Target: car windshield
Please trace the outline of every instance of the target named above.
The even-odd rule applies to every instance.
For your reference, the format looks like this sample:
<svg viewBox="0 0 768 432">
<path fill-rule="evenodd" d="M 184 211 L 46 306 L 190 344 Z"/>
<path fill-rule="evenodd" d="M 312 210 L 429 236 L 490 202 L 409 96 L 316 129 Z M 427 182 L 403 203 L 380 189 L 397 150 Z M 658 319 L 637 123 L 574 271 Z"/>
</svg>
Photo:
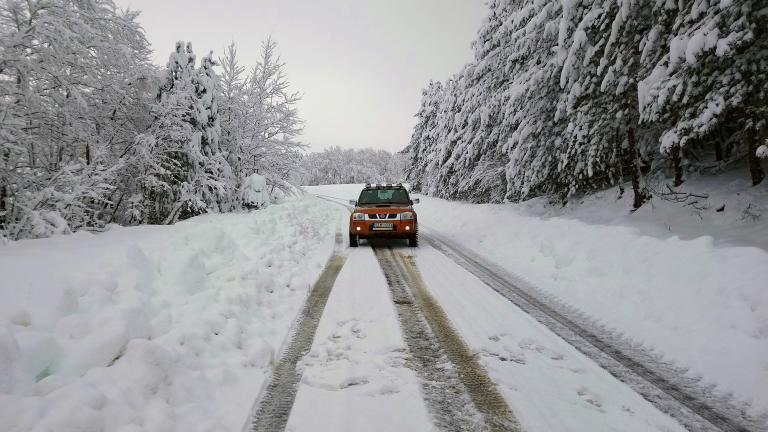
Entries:
<svg viewBox="0 0 768 432">
<path fill-rule="evenodd" d="M 402 189 L 366 189 L 362 191 L 357 204 L 364 205 L 389 204 L 411 204 L 406 190 Z"/>
</svg>

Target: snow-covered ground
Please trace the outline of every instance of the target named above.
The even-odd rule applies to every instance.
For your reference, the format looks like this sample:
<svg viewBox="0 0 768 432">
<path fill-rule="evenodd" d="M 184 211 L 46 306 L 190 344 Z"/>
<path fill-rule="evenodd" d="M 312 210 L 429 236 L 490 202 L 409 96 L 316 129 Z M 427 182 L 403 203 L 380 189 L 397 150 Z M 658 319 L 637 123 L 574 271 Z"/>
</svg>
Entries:
<svg viewBox="0 0 768 432">
<path fill-rule="evenodd" d="M 332 250 L 341 210 L 305 196 L 252 213 L 201 216 L 172 226 L 117 227 L 98 236 L 84 233 L 41 240 L 21 241 L 0 248 L 0 431 L 229 431 L 240 430 L 301 305 Z"/>
<path fill-rule="evenodd" d="M 172 226 L 118 227 L 100 235 L 82 234 L 0 245 L 0 431 L 226 431 L 242 429 L 311 286 L 334 249 L 334 233 L 345 229 L 348 212 L 340 206 L 305 195 L 253 213 L 201 216 Z M 569 214 L 555 215 L 536 202 L 519 205 L 475 205 L 423 197 L 417 209 L 422 227 L 474 251 L 596 319 L 655 350 L 761 410 L 768 410 L 768 272 L 768 252 L 761 248 L 737 246 L 739 227 L 727 232 L 728 242 L 688 233 L 685 240 L 654 229 L 651 218 L 610 216 L 598 198 Z M 426 243 L 417 249 L 399 248 L 400 253 L 413 254 L 427 286 L 527 431 L 677 431 L 680 426 L 582 354 Z M 431 430 L 433 426 L 415 373 L 408 367 L 408 353 L 384 276 L 372 251 L 366 246 L 342 252 L 348 255 L 325 308 L 311 350 L 301 362 L 302 376 L 287 430 Z M 355 200 L 360 184 L 307 188 L 315 194 Z M 670 221 L 686 219 L 668 208 Z M 768 233 L 752 232 L 758 242 Z"/>
<path fill-rule="evenodd" d="M 514 206 L 523 214 L 544 217 L 564 217 L 592 224 L 630 226 L 642 233 L 661 238 L 676 236 L 685 239 L 692 239 L 706 235 L 712 237 L 716 245 L 733 246 L 754 246 L 768 250 L 768 182 L 753 187 L 749 179 L 741 169 L 724 173 L 718 176 L 692 175 L 679 187 L 675 188 L 676 192 L 694 194 L 678 202 L 674 202 L 656 197 L 633 213 L 627 210 L 632 206 L 632 193 L 630 188 L 621 196 L 617 186 L 585 197 L 570 200 L 566 206 L 549 204 L 546 199 L 534 199 Z M 670 194 L 664 183 L 653 184 L 654 189 Z"/>
<path fill-rule="evenodd" d="M 724 224 L 719 232 L 730 240 L 716 243 L 712 237 L 699 234 L 691 227 L 686 228 L 686 240 L 656 228 L 648 215 L 637 218 L 599 210 L 615 203 L 597 202 L 567 217 L 535 215 L 530 204 L 477 205 L 423 197 L 417 208 L 420 224 L 474 251 L 527 280 L 542 290 L 581 310 L 593 318 L 660 353 L 726 392 L 733 392 L 738 399 L 751 403 L 755 411 L 768 412 L 768 261 L 768 252 L 762 248 L 732 245 L 738 238 L 752 236 L 755 243 L 767 243 L 768 230 L 760 230 L 745 222 L 742 231 L 734 224 Z M 337 197 L 344 200 L 357 198 L 361 185 L 307 187 L 312 193 Z M 686 221 L 686 217 L 695 217 L 687 207 L 676 211 L 664 204 L 665 220 Z M 744 213 L 735 203 L 729 203 L 734 212 Z M 718 223 L 702 226 L 700 234 Z M 711 218 L 721 216 L 713 208 Z"/>
<path fill-rule="evenodd" d="M 533 319 L 529 317 L 435 249 L 425 245 L 416 250 L 402 245 L 397 252 L 415 256 L 428 288 L 438 300 L 459 332 L 491 376 L 526 431 L 556 432 L 577 431 L 649 431 L 680 432 L 684 430 L 673 420 Z M 371 249 L 365 245 L 348 251 L 349 257 L 335 284 L 322 318 L 310 353 L 302 362 L 303 376 L 287 427 L 291 431 L 435 431 L 419 392 L 417 377 L 406 365 L 408 355 L 385 278 Z"/>
<path fill-rule="evenodd" d="M 449 316 L 462 337 L 474 352 L 478 353 L 481 362 L 514 411 L 525 431 L 648 431 L 683 432 L 683 428 L 636 393 L 564 341 L 435 249 L 428 246 L 420 246 L 418 250 L 413 251 L 427 286 Z"/>
</svg>

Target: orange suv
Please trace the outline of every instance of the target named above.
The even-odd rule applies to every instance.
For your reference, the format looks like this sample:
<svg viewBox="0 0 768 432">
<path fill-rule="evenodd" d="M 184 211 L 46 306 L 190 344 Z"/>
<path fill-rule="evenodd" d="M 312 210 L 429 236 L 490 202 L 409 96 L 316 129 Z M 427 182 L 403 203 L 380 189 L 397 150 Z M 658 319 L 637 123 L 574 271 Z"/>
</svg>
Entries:
<svg viewBox="0 0 768 432">
<path fill-rule="evenodd" d="M 408 239 L 410 247 L 418 247 L 418 234 L 417 215 L 412 206 L 420 201 L 410 199 L 408 192 L 402 184 L 396 184 L 376 185 L 366 184 L 357 201 L 349 201 L 355 207 L 350 217 L 349 230 L 349 246 L 357 247 L 361 238 L 395 238 Z"/>
</svg>

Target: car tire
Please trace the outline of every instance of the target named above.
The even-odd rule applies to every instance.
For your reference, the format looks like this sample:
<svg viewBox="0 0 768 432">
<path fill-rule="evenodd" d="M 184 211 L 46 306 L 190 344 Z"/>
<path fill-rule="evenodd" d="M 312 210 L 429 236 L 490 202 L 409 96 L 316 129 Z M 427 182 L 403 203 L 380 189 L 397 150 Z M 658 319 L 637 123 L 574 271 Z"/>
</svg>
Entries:
<svg viewBox="0 0 768 432">
<path fill-rule="evenodd" d="M 418 234 L 416 234 L 408 238 L 408 241 L 409 247 L 418 247 Z"/>
<path fill-rule="evenodd" d="M 357 235 L 350 234 L 349 237 L 349 246 L 352 247 L 358 247 L 359 243 L 359 239 Z"/>
</svg>

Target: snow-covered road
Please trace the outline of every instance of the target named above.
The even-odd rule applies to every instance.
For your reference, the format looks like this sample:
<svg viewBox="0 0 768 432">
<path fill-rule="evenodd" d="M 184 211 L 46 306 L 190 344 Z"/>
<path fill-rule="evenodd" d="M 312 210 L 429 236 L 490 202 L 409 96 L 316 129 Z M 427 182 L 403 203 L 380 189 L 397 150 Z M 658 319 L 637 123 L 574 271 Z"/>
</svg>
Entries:
<svg viewBox="0 0 768 432">
<path fill-rule="evenodd" d="M 387 286 L 371 248 L 363 248 L 351 253 L 335 284 L 310 353 L 303 361 L 303 377 L 288 425 L 288 430 L 303 431 L 409 431 L 418 432 L 432 430 L 430 418 L 421 396 L 415 372 L 406 366 L 407 352 Z"/>
<path fill-rule="evenodd" d="M 487 416 L 508 411 L 525 431 L 656 431 L 709 430 L 694 424 L 693 416 L 655 399 L 658 383 L 643 389 L 610 356 L 575 336 L 566 334 L 503 290 L 513 282 L 530 284 L 544 308 L 551 306 L 579 330 L 587 329 L 628 350 L 648 354 L 648 347 L 717 384 L 716 394 L 731 390 L 747 412 L 756 413 L 766 410 L 768 295 L 748 282 L 768 279 L 768 254 L 756 248 L 716 247 L 705 240 L 651 239 L 629 229 L 523 216 L 508 206 L 478 206 L 425 198 L 417 209 L 426 235 L 419 249 L 395 242 L 350 249 L 337 241 L 345 231 L 348 212 L 342 205 L 359 194 L 359 184 L 308 188 L 314 194 L 333 197 L 332 202 L 307 195 L 254 213 L 203 216 L 169 227 L 116 228 L 101 235 L 83 234 L 9 244 L 0 250 L 0 431 L 225 431 L 256 428 L 251 415 L 259 409 L 302 324 L 302 316 L 318 302 L 311 288 L 331 256 L 342 256 L 319 312 L 311 316 L 314 335 L 301 342 L 303 351 L 288 364 L 290 400 L 279 424 L 292 431 L 495 430 Z M 686 257 L 686 268 L 704 267 L 707 278 L 679 276 L 666 261 Z M 616 258 L 626 251 L 655 274 L 640 273 Z M 461 260 L 463 253 L 478 257 L 475 266 Z M 765 424 L 752 423 L 747 430 L 766 430 Z M 690 383 L 690 375 L 681 374 L 678 384 Z M 707 399 L 705 404 L 734 407 Z M 487 226 L 505 227 L 489 234 Z M 659 362 L 673 374 L 679 370 Z M 619 330 L 630 340 L 614 337 Z M 413 345 L 421 337 L 425 347 Z"/>
<path fill-rule="evenodd" d="M 621 281 L 625 285 L 633 285 L 655 294 L 655 299 L 648 293 L 630 298 L 632 309 L 627 310 L 626 292 L 611 286 L 620 276 L 615 269 L 599 267 L 615 263 L 611 260 L 625 251 L 614 247 L 603 255 L 596 255 L 592 244 L 582 247 L 596 260 L 588 264 L 595 270 L 601 270 L 595 275 L 588 275 L 587 280 L 597 282 L 591 293 L 582 289 L 581 298 L 565 293 L 561 295 L 562 285 L 545 283 L 546 289 L 554 286 L 555 290 L 539 292 L 546 303 L 550 299 L 563 309 L 566 317 L 572 317 L 579 332 L 584 330 L 587 336 L 606 340 L 602 352 L 592 353 L 595 349 L 588 339 L 574 345 L 591 356 L 580 359 L 596 366 L 595 361 L 609 370 L 664 410 L 672 413 L 691 430 L 740 430 L 740 424 L 747 424 L 749 429 L 762 430 L 766 427 L 764 421 L 741 418 L 741 408 L 759 414 L 766 402 L 762 394 L 765 388 L 760 382 L 745 380 L 739 399 L 751 401 L 752 405 L 730 403 L 716 395 L 724 392 L 717 389 L 715 395 L 698 383 L 696 378 L 660 359 L 657 352 L 650 352 L 637 341 L 652 346 L 665 345 L 670 333 L 684 333 L 689 339 L 682 345 L 695 353 L 686 352 L 687 356 L 680 356 L 680 340 L 670 352 L 674 360 L 688 367 L 692 364 L 719 364 L 704 381 L 721 383 L 730 392 L 734 386 L 734 377 L 762 377 L 765 372 L 765 358 L 759 356 L 765 348 L 761 331 L 765 317 L 761 310 L 765 293 L 753 284 L 747 284 L 743 274 L 730 279 L 732 289 L 742 295 L 736 300 L 733 293 L 723 293 L 721 289 L 702 298 L 696 291 L 722 284 L 722 277 L 707 282 L 695 277 L 684 279 L 673 276 L 666 280 L 670 273 L 655 274 L 656 280 L 646 280 L 630 274 Z M 580 260 L 578 242 L 586 238 L 581 232 L 563 233 L 563 221 L 523 217 L 511 211 L 503 212 L 503 206 L 480 206 L 446 202 L 427 198 L 419 208 L 422 227 L 429 226 L 428 231 L 461 242 L 460 248 L 480 250 L 489 255 L 485 265 L 492 266 L 499 264 L 507 270 L 533 270 L 529 273 L 521 272 L 527 277 L 536 276 L 542 265 L 526 266 L 526 262 L 533 262 L 541 256 L 556 258 L 548 276 L 557 282 L 557 277 L 580 267 L 558 261 L 568 258 L 571 262 Z M 636 243 L 638 254 L 645 263 L 659 268 L 673 255 L 694 257 L 695 261 L 686 263 L 686 268 L 709 266 L 708 271 L 721 269 L 723 264 L 717 262 L 717 258 L 738 255 L 748 264 L 748 272 L 762 277 L 760 265 L 768 262 L 766 252 L 755 248 L 715 248 L 699 240 L 684 242 L 674 238 L 668 240 L 648 238 L 625 229 L 614 227 L 594 227 L 568 220 L 573 227 L 613 235 L 618 238 L 603 239 L 604 244 L 628 240 Z M 535 405 L 565 389 L 560 379 L 552 380 L 556 375 L 548 371 L 531 380 L 532 389 L 510 405 L 514 407 L 527 406 L 517 415 L 525 426 L 534 430 L 603 430 L 610 422 L 605 414 L 591 420 L 597 423 L 589 424 L 590 416 L 570 416 L 558 427 L 556 423 L 563 420 L 556 412 L 564 412 L 562 407 L 549 411 L 553 404 L 546 404 L 547 409 L 537 414 Z M 498 350 L 488 349 L 488 344 L 497 345 L 501 337 L 489 330 L 475 336 L 475 346 L 470 343 L 472 329 L 485 327 L 507 337 L 508 328 L 521 328 L 503 322 L 483 323 L 490 320 L 488 313 L 467 319 L 467 305 L 474 305 L 480 295 L 476 293 L 456 300 L 455 313 L 448 314 L 463 336 L 482 357 L 503 358 L 505 363 L 516 356 L 499 354 Z M 432 260 L 419 266 L 426 275 L 443 276 L 458 268 L 442 254 L 429 247 L 422 247 L 416 252 L 417 262 L 432 255 Z M 333 202 L 342 203 L 354 198 L 360 189 L 360 185 L 313 187 L 312 192 Z M 527 243 L 503 243 L 510 238 L 505 231 L 519 233 L 532 229 L 540 236 L 539 243 L 550 243 L 549 249 L 531 250 Z M 740 304 L 751 309 L 746 315 L 735 316 L 730 309 L 712 310 L 708 305 L 718 297 L 732 305 Z M 457 284 L 458 275 L 426 284 L 434 291 L 454 289 L 464 293 L 462 284 Z M 685 361 L 707 351 L 709 342 L 732 349 L 730 356 L 714 355 L 690 363 Z M 626 394 L 639 398 L 636 393 L 614 379 L 616 387 L 595 398 L 586 395 L 587 400 L 616 400 L 615 389 L 623 388 Z M 487 366 L 496 383 L 502 383 L 514 376 L 510 371 L 494 375 L 495 366 Z M 628 329 L 647 328 L 645 333 L 636 332 L 628 334 L 629 339 L 611 330 L 626 324 Z M 506 343 L 506 347 L 517 345 L 517 352 L 525 353 L 523 346 L 539 346 L 521 340 L 519 335 L 513 344 Z M 618 419 L 616 424 L 624 425 L 623 430 L 645 430 L 625 419 Z M 657 284 L 672 284 L 681 291 L 672 296 L 664 293 L 665 285 L 652 285 L 651 281 Z M 507 260 L 516 254 L 527 253 L 526 261 L 513 264 Z M 574 394 L 589 395 L 591 386 L 582 382 Z M 508 226 L 503 223 L 505 219 L 517 225 L 488 232 L 487 226 Z M 714 341 L 710 339 L 728 332 L 739 337 Z M 626 316 L 606 324 L 606 318 L 613 318 L 616 312 L 617 308 Z M 525 374 L 514 381 L 516 386 L 531 376 L 529 367 Z M 752 329 L 747 339 L 735 322 Z M 576 422 L 576 418 L 586 419 L 581 428 L 570 429 Z M 614 352 L 616 347 L 628 353 L 628 358 L 620 351 L 618 357 L 604 354 Z M 570 257 L 552 250 L 570 247 Z M 555 335 L 554 340 L 575 352 L 574 348 Z M 562 400 L 569 406 L 577 405 L 576 399 L 566 397 Z M 711 326 L 710 322 L 718 320 L 727 327 L 722 329 Z M 504 303 L 508 307 L 515 307 L 507 302 L 500 302 L 498 296 L 495 302 L 488 302 L 498 307 Z M 563 238 L 563 246 L 550 244 L 559 236 Z M 522 313 L 517 309 L 515 313 L 504 314 L 507 320 Z M 556 332 L 574 344 L 574 338 L 562 332 Z M 595 372 L 610 376 L 602 367 L 596 367 Z M 436 265 L 435 257 L 442 259 L 449 265 Z M 641 416 L 645 427 L 651 427 L 647 416 Z M 654 322 L 649 316 L 662 316 L 661 322 Z M 523 329 L 520 334 L 527 335 L 531 333 L 531 329 Z M 485 283 L 480 282 L 484 292 L 490 288 Z M 444 299 L 440 297 L 440 303 L 450 311 Z M 547 383 L 559 383 L 546 391 Z M 525 396 L 538 393 L 538 397 L 532 399 Z M 591 387 L 608 388 L 599 383 Z M 717 426 L 708 425 L 702 416 Z M 617 270 L 627 273 L 625 265 Z M 516 394 L 508 392 L 504 394 L 509 398 Z M 727 274 L 735 269 L 722 269 Z M 611 411 L 604 408 L 600 412 L 607 413 Z M 662 351 L 663 356 L 670 356 L 667 352 Z M 427 281 L 434 276 L 424 276 Z M 592 298 L 603 293 L 604 297 Z M 649 379 L 655 385 L 648 386 Z M 547 235 L 548 228 L 554 232 Z M 679 313 L 690 308 L 686 314 Z M 680 328 L 689 323 L 689 328 Z M 585 309 L 593 314 L 585 314 Z M 554 343 L 549 341 L 542 346 Z M 639 368 L 635 361 L 640 360 Z"/>
<path fill-rule="evenodd" d="M 430 246 L 422 246 L 418 250 L 395 246 L 396 252 L 414 257 L 430 292 L 438 301 L 456 329 L 493 380 L 526 431 L 683 431 L 681 426 L 557 336 L 487 287 L 483 283 Z M 335 285 L 310 354 L 304 362 L 304 374 L 288 426 L 291 431 L 432 430 L 428 410 L 419 394 L 418 378 L 407 366 L 408 355 L 385 276 L 370 247 L 350 251 L 347 263 Z"/>
</svg>

